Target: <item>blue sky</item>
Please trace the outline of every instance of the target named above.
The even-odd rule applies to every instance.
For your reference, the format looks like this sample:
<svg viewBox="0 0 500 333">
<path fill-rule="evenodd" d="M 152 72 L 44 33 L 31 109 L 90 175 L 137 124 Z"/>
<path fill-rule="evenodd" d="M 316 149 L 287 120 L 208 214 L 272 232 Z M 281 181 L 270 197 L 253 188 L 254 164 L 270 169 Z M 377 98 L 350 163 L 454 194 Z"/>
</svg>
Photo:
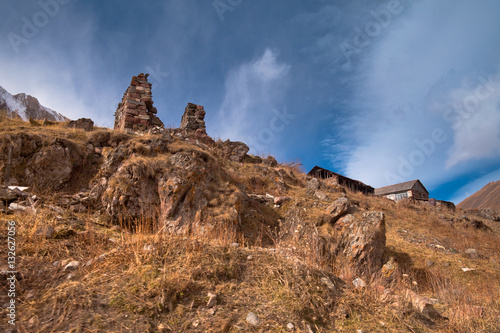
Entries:
<svg viewBox="0 0 500 333">
<path fill-rule="evenodd" d="M 208 132 L 213 138 L 245 141 L 256 154 L 273 154 L 281 161 L 300 161 L 306 170 L 318 165 L 378 187 L 419 178 L 435 198 L 458 202 L 491 181 L 500 180 L 500 5 L 499 1 L 427 0 L 352 1 L 246 0 L 121 1 L 41 0 L 37 1 L 3 1 L 0 16 L 0 85 L 13 94 L 25 92 L 37 97 L 43 104 L 71 118 L 91 117 L 98 125 L 112 127 L 114 111 L 133 75 L 148 71 L 153 88 L 153 98 L 160 117 L 167 126 L 177 127 L 187 102 L 205 105 Z"/>
</svg>

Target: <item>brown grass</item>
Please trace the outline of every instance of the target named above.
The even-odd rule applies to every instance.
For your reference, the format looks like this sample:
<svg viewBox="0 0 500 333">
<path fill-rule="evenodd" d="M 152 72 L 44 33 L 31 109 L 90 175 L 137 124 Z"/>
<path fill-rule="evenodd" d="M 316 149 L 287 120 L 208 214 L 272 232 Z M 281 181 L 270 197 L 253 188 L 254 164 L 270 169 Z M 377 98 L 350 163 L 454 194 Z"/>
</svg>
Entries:
<svg viewBox="0 0 500 333">
<path fill-rule="evenodd" d="M 239 232 L 217 219 L 204 222 L 215 227 L 205 234 L 170 235 L 160 231 L 157 207 L 150 207 L 153 213 L 133 221 L 119 220 L 120 227 L 109 225 L 110 218 L 97 212 L 58 215 L 47 208 L 38 208 L 36 215 L 21 213 L 0 217 L 2 255 L 7 245 L 5 234 L 7 220 L 17 221 L 18 269 L 25 276 L 18 284 L 18 332 L 233 332 L 242 331 L 265 332 L 288 332 L 287 324 L 292 323 L 297 331 L 304 331 L 308 325 L 314 332 L 355 332 L 360 329 L 367 332 L 500 332 L 500 223 L 483 220 L 491 229 L 487 230 L 466 229 L 459 222 L 451 223 L 442 216 L 460 220 L 462 213 L 410 202 L 396 203 L 386 199 L 346 191 L 346 197 L 360 208 L 355 217 L 367 210 L 383 211 L 386 217 L 387 241 L 386 260 L 393 256 L 399 267 L 390 279 L 377 272 L 365 280 L 367 287 L 355 289 L 351 282 L 358 276 L 348 267 L 328 259 L 328 252 L 334 248 L 340 232 L 327 223 L 321 223 L 328 205 L 343 194 L 333 187 L 325 186 L 321 190 L 327 197 L 323 201 L 305 191 L 306 177 L 299 163 L 283 163 L 274 168 L 259 164 L 241 164 L 223 159 L 213 147 L 192 144 L 173 137 L 165 152 L 151 151 L 147 146 L 148 140 L 155 140 L 155 136 L 133 136 L 123 133 L 100 130 L 89 133 L 77 130 L 68 131 L 60 124 L 44 127 L 33 127 L 24 121 L 0 118 L 0 129 L 6 133 L 32 133 L 48 140 L 54 136 L 64 137 L 81 144 L 90 139 L 108 135 L 113 147 L 124 145 L 133 156 L 124 163 L 122 168 L 138 168 L 151 177 L 164 167 L 165 159 L 177 153 L 188 154 L 202 159 L 216 176 L 204 189 L 213 199 L 206 204 L 213 215 L 229 221 L 234 217 L 231 208 L 239 208 L 246 232 Z M 432 320 L 415 311 L 403 296 L 407 288 L 438 302 L 434 306 L 446 319 Z M 291 196 L 291 200 L 278 208 L 251 201 L 242 203 L 243 193 Z M 41 239 L 36 230 L 47 223 L 56 229 L 55 239 Z M 292 237 L 283 237 L 283 219 L 297 217 Z M 77 260 L 82 263 L 76 271 L 65 271 L 61 263 L 68 260 Z M 248 312 L 254 312 L 260 319 L 259 327 L 252 327 L 244 320 Z M 218 295 L 216 310 L 205 307 L 209 291 Z M 465 256 L 465 250 L 475 248 L 479 254 L 477 258 Z M 5 285 L 1 284 L 0 303 L 7 301 Z M 325 277 L 334 283 L 336 291 L 331 291 L 324 282 Z M 115 149 L 107 147 L 102 154 L 106 156 Z M 327 244 L 329 249 L 321 249 L 320 244 Z M 8 328 L 4 319 L 0 328 Z M 464 273 L 463 267 L 475 269 Z"/>
</svg>

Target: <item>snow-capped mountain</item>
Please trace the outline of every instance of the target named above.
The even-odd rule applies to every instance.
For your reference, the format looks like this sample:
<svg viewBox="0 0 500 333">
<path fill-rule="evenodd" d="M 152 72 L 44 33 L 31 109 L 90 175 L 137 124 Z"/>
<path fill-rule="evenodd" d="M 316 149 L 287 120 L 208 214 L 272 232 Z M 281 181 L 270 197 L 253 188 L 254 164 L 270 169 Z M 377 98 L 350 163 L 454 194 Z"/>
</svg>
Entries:
<svg viewBox="0 0 500 333">
<path fill-rule="evenodd" d="M 42 106 L 35 97 L 21 93 L 16 95 L 12 95 L 0 86 L 0 110 L 6 110 L 13 118 L 16 115 L 26 121 L 30 118 L 40 120 L 45 119 L 53 121 L 67 121 L 69 119 L 61 114 L 49 108 Z"/>
</svg>

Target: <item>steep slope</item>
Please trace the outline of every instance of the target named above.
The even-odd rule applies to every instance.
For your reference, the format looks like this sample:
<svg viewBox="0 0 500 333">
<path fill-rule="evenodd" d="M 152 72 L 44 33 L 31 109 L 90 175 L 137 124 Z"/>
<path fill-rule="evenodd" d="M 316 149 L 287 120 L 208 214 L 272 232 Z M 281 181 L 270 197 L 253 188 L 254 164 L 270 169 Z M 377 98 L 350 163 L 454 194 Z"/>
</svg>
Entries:
<svg viewBox="0 0 500 333">
<path fill-rule="evenodd" d="M 16 95 L 12 95 L 0 86 L 0 110 L 4 110 L 7 111 L 9 116 L 16 116 L 16 115 L 26 121 L 30 118 L 40 120 L 45 119 L 52 121 L 67 121 L 69 119 L 61 114 L 49 108 L 42 106 L 35 97 L 21 93 Z"/>
<path fill-rule="evenodd" d="M 458 204 L 457 207 L 464 209 L 486 209 L 488 208 L 500 211 L 500 179 L 499 181 L 491 182 L 486 185 L 481 189 Z"/>
</svg>

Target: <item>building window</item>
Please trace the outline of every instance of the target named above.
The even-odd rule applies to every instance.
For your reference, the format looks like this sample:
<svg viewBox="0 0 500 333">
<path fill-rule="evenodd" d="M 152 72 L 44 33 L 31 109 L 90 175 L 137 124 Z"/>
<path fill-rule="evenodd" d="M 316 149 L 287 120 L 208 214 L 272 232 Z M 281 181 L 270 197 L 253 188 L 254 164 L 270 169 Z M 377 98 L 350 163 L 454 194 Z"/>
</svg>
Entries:
<svg viewBox="0 0 500 333">
<path fill-rule="evenodd" d="M 399 193 L 395 194 L 395 199 L 396 201 L 406 198 L 408 198 L 408 193 L 406 192 L 402 192 L 404 193 Z"/>
</svg>

